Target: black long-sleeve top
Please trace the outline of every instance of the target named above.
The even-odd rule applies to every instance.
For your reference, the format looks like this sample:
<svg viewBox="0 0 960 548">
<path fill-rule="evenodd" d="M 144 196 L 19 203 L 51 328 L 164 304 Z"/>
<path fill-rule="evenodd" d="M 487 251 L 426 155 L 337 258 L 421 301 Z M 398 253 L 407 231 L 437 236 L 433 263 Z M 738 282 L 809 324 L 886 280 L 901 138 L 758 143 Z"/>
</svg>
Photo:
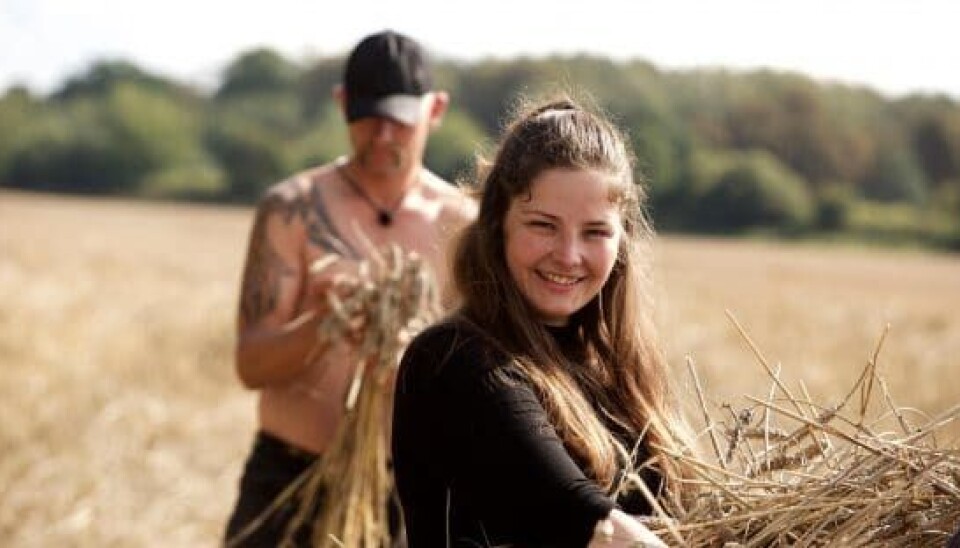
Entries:
<svg viewBox="0 0 960 548">
<path fill-rule="evenodd" d="M 528 380 L 510 362 L 509 358 L 478 334 L 460 324 L 448 321 L 426 330 L 413 340 L 404 354 L 397 379 L 393 418 L 392 456 L 397 487 L 401 500 L 410 548 L 458 546 L 520 546 L 583 547 L 588 543 L 596 524 L 615 507 L 615 501 L 594 481 L 587 477 L 565 449 Z M 641 496 L 618 501 L 630 514 L 649 513 L 649 508 Z M 650 490 L 658 491 L 659 477 L 647 477 Z"/>
</svg>

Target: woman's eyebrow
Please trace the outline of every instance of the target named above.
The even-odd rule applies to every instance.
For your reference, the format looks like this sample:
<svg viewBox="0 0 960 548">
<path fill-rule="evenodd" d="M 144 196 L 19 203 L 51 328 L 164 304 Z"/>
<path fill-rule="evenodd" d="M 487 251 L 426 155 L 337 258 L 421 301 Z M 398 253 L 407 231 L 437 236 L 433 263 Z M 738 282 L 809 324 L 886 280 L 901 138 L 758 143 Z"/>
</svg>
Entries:
<svg viewBox="0 0 960 548">
<path fill-rule="evenodd" d="M 608 228 L 614 226 L 607 220 L 595 220 L 591 221 L 586 221 L 585 226 L 592 228 Z"/>
<path fill-rule="evenodd" d="M 549 213 L 539 209 L 533 208 L 529 208 L 521 206 L 520 208 L 520 212 L 526 215 L 538 215 L 546 217 L 551 219 L 558 220 L 561 218 L 556 215 Z"/>
<path fill-rule="evenodd" d="M 535 208 L 527 208 L 521 207 L 520 212 L 525 215 L 535 215 L 544 217 L 554 221 L 562 221 L 561 217 Z M 613 223 L 606 219 L 596 219 L 594 220 L 589 220 L 583 223 L 583 226 L 590 228 L 609 228 L 613 226 Z"/>
</svg>

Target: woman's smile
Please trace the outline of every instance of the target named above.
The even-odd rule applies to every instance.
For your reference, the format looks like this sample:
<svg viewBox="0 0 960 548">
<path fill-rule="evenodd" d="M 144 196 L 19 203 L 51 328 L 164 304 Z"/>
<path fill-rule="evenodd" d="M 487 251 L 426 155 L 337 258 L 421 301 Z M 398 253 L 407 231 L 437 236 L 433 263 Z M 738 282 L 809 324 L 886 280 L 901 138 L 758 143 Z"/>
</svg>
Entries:
<svg viewBox="0 0 960 548">
<path fill-rule="evenodd" d="M 529 193 L 514 198 L 505 220 L 505 252 L 508 269 L 524 298 L 544 323 L 560 325 L 597 295 L 606 281 L 616 259 L 622 230 L 618 207 L 609 198 L 606 175 L 597 171 L 574 169 L 548 169 L 532 180 Z"/>
</svg>

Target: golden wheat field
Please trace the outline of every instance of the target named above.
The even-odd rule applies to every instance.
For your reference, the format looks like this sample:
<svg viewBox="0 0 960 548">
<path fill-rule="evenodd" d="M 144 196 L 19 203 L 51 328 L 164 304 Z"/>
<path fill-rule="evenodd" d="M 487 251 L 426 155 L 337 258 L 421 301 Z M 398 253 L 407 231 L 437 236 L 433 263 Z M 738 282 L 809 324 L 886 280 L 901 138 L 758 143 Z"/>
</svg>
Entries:
<svg viewBox="0 0 960 548">
<path fill-rule="evenodd" d="M 231 360 L 235 301 L 245 240 L 252 218 L 250 208 L 175 205 L 59 197 L 0 192 L 0 499 L 0 546 L 215 546 L 236 493 L 236 483 L 254 428 L 254 397 L 235 382 Z M 712 404 L 734 401 L 742 394 L 766 394 L 770 381 L 724 311 L 730 311 L 789 385 L 803 381 L 815 399 L 828 404 L 843 396 L 863 369 L 885 327 L 890 327 L 877 364 L 899 406 L 916 408 L 916 416 L 943 410 L 960 400 L 960 256 L 904 251 L 662 237 L 654 254 L 662 341 L 677 372 L 682 397 L 692 402 L 684 362 L 688 356 L 695 362 Z M 943 444 L 957 447 L 957 425 L 945 430 Z"/>
</svg>

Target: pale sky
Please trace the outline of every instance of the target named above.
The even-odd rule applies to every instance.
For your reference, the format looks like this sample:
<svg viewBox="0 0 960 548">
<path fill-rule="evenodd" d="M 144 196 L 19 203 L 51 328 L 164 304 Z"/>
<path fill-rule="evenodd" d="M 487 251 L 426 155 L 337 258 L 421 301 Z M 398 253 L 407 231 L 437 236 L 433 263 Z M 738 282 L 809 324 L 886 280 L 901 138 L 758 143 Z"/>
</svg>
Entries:
<svg viewBox="0 0 960 548">
<path fill-rule="evenodd" d="M 891 97 L 914 92 L 945 93 L 960 99 L 960 0 L 806 0 L 802 1 L 754 0 L 695 1 L 685 0 L 481 0 L 472 2 L 412 0 L 270 0 L 258 2 L 203 0 L 0 0 L 0 93 L 16 82 L 46 94 L 97 59 L 126 59 L 149 71 L 204 86 L 216 82 L 223 67 L 245 49 L 271 46 L 295 61 L 346 52 L 362 36 L 387 27 L 412 35 L 440 56 L 468 60 L 491 56 L 509 58 L 522 55 L 587 52 L 618 59 L 642 58 L 665 70 L 710 66 L 737 69 L 770 68 L 800 72 L 819 79 L 866 85 Z"/>
</svg>

